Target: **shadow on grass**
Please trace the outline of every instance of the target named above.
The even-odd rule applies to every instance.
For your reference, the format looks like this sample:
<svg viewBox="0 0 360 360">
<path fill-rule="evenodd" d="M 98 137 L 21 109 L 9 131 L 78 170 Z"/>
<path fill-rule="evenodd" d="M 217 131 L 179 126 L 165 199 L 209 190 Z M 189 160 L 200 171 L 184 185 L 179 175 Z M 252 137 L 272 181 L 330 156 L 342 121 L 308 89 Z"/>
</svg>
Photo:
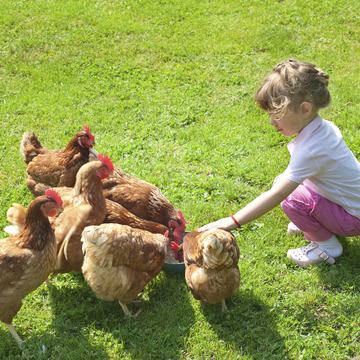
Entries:
<svg viewBox="0 0 360 360">
<path fill-rule="evenodd" d="M 86 303 L 86 299 L 91 294 L 87 288 L 81 274 L 71 275 L 71 287 L 61 286 L 60 290 L 57 286 L 58 282 L 53 278 L 53 284 L 45 290 L 48 294 L 47 298 L 50 304 L 53 320 L 49 325 L 46 332 L 40 332 L 34 331 L 31 336 L 26 339 L 22 350 L 19 350 L 14 340 L 13 343 L 13 349 L 7 354 L 2 354 L 0 344 L 0 359 L 67 359 L 71 360 L 91 358 L 106 359 L 106 352 L 100 347 L 92 345 L 82 330 L 83 327 L 91 323 L 94 319 L 85 313 L 83 304 Z M 31 314 L 35 317 L 36 313 Z"/>
<path fill-rule="evenodd" d="M 275 325 L 277 321 L 268 306 L 263 303 L 248 290 L 239 292 L 226 300 L 228 310 L 224 312 L 221 311 L 221 304 L 217 304 L 213 305 L 205 303 L 202 304 L 202 311 L 214 331 L 217 335 L 219 339 L 226 343 L 228 347 L 234 349 L 236 353 L 246 355 L 254 359 L 283 359 L 286 347 L 283 339 L 278 332 Z"/>
<path fill-rule="evenodd" d="M 325 287 L 339 292 L 346 291 L 352 291 L 359 292 L 360 281 L 359 272 L 360 244 L 359 237 L 353 238 L 338 238 L 343 246 L 343 255 L 337 259 L 335 265 L 322 264 L 315 269 L 318 276 L 322 281 Z"/>
<path fill-rule="evenodd" d="M 50 289 L 50 303 L 54 319 L 52 324 L 53 334 L 48 336 L 56 337 L 57 346 L 52 346 L 49 351 L 53 358 L 79 359 L 86 358 L 107 359 L 116 356 L 120 358 L 152 359 L 171 358 L 177 358 L 179 350 L 183 345 L 182 338 L 193 321 L 193 310 L 187 299 L 186 283 L 183 276 L 176 274 L 168 275 L 162 271 L 144 290 L 139 302 L 133 302 L 128 305 L 129 310 L 134 314 L 141 308 L 141 311 L 137 318 L 127 319 L 117 301 L 109 302 L 97 298 L 83 278 L 82 274 L 66 274 L 70 281 L 57 288 L 55 283 Z M 183 287 L 184 291 L 179 291 L 179 287 Z"/>
</svg>

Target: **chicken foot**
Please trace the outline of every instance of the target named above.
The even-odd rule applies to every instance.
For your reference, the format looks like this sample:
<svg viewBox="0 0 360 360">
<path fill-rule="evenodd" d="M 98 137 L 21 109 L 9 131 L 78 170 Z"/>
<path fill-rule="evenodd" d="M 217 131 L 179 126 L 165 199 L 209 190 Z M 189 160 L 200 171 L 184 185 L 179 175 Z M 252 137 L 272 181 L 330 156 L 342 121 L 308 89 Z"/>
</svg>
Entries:
<svg viewBox="0 0 360 360">
<path fill-rule="evenodd" d="M 128 305 L 121 303 L 118 299 L 118 301 L 124 312 L 126 318 L 130 318 L 132 317 L 136 318 L 139 314 L 141 312 L 141 308 L 135 315 L 132 315 L 127 306 Z"/>
<path fill-rule="evenodd" d="M 226 305 L 225 299 L 224 298 L 221 302 L 222 306 L 222 312 L 224 312 L 228 310 L 227 306 Z M 201 304 L 204 302 L 201 298 L 199 301 L 200 305 Z"/>
<path fill-rule="evenodd" d="M 11 324 L 7 324 L 5 323 L 9 331 L 12 335 L 20 348 L 21 350 L 24 342 L 17 333 L 15 329 Z"/>
</svg>

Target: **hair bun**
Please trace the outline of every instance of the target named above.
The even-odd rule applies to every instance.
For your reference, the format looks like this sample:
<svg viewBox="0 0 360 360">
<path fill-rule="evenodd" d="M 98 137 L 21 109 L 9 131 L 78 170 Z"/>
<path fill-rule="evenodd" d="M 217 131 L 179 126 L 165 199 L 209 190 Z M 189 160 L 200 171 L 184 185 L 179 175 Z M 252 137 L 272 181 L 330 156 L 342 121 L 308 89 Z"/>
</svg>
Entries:
<svg viewBox="0 0 360 360">
<path fill-rule="evenodd" d="M 319 77 L 320 81 L 323 85 L 328 86 L 329 82 L 329 75 L 321 71 L 319 73 Z"/>
</svg>

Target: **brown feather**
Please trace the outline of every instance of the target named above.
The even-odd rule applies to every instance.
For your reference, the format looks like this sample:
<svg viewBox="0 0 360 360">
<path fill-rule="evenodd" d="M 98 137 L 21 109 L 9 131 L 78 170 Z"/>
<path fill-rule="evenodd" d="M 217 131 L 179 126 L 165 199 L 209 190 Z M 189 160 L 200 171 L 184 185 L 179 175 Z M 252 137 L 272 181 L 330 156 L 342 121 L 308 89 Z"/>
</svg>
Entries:
<svg viewBox="0 0 360 360">
<path fill-rule="evenodd" d="M 83 259 L 82 246 L 80 241 L 82 231 L 86 226 L 95 225 L 100 225 L 104 221 L 106 214 L 106 206 L 100 179 L 95 173 L 99 168 L 105 166 L 99 161 L 93 161 L 82 166 L 76 177 L 76 182 L 74 188 L 55 188 L 63 199 L 63 204 L 64 212 L 60 214 L 56 218 L 52 219 L 52 225 L 54 229 L 59 251 L 70 230 L 75 227 L 67 245 L 68 254 L 58 253 L 59 256 L 54 274 L 75 271 L 81 271 Z"/>
<path fill-rule="evenodd" d="M 21 307 L 23 298 L 43 283 L 54 268 L 56 260 L 56 240 L 48 219 L 42 212 L 41 207 L 46 203 L 55 201 L 46 196 L 41 196 L 33 200 L 26 212 L 24 228 L 19 234 L 5 239 L 0 240 L 0 320 L 10 325 L 13 318 Z"/>
<path fill-rule="evenodd" d="M 235 293 L 239 287 L 240 281 L 240 274 L 238 266 L 239 254 L 238 246 L 234 237 L 231 233 L 226 231 L 217 229 L 216 230 L 201 232 L 193 231 L 184 236 L 183 243 L 183 250 L 185 265 L 185 275 L 186 281 L 195 299 L 200 300 L 204 300 L 212 304 L 222 301 Z"/>
<path fill-rule="evenodd" d="M 27 186 L 34 196 L 42 195 L 36 189 L 36 185 L 40 183 L 52 187 L 66 186 L 70 187 L 74 186 L 77 173 L 81 166 L 89 161 L 89 147 L 82 147 L 79 143 L 79 139 L 88 136 L 83 130 L 74 135 L 64 150 L 49 150 L 43 147 L 34 133 L 24 133 L 20 148 L 20 152 L 22 153 L 24 160 L 27 165 L 27 174 L 28 172 Z"/>
<path fill-rule="evenodd" d="M 104 190 L 105 197 L 110 200 L 120 204 L 139 218 L 156 222 L 168 226 L 170 220 L 180 223 L 179 216 L 171 203 L 156 186 L 125 173 L 122 169 L 116 166 L 113 174 L 108 178 L 102 181 Z"/>
<path fill-rule="evenodd" d="M 86 255 L 82 269 L 85 278 L 97 296 L 102 299 L 110 301 L 117 299 L 123 304 L 127 304 L 137 296 L 140 291 L 160 272 L 163 266 L 169 242 L 167 238 L 159 234 L 153 234 L 147 231 L 139 229 L 135 229 L 128 226 L 110 223 L 97 226 L 90 226 L 84 230 L 82 240 L 84 244 L 83 248 Z"/>
<path fill-rule="evenodd" d="M 104 223 L 116 223 L 131 226 L 131 227 L 146 230 L 152 233 L 156 233 L 163 234 L 168 230 L 170 235 L 172 232 L 168 227 L 162 224 L 153 221 L 142 219 L 138 217 L 129 211 L 121 205 L 106 198 L 106 207 L 107 213 Z"/>
</svg>

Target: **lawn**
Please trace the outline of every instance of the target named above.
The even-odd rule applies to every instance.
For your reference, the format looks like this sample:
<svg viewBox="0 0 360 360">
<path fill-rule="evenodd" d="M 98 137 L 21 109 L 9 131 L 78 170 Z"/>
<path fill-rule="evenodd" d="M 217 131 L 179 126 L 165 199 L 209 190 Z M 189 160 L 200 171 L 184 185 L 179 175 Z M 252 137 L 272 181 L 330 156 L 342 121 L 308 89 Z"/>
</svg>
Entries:
<svg viewBox="0 0 360 360">
<path fill-rule="evenodd" d="M 48 149 L 62 149 L 83 124 L 87 124 L 95 136 L 97 152 L 105 152 L 126 172 L 159 187 L 176 208 L 183 211 L 190 230 L 235 212 L 271 186 L 273 179 L 286 168 L 289 158 L 286 146 L 289 140 L 270 127 L 268 117 L 254 103 L 253 94 L 275 64 L 290 57 L 314 63 L 330 75 L 331 106 L 320 114 L 338 126 L 351 150 L 360 159 L 360 61 L 360 3 L 354 0 L 346 1 L 285 0 L 281 1 L 246 0 L 191 0 L 117 1 L 3 0 L 0 5 L 0 238 L 8 236 L 1 230 L 7 225 L 6 212 L 14 201 L 28 206 L 32 197 L 26 186 L 26 168 L 19 151 L 23 132 L 33 130 Z M 43 285 L 27 297 L 12 324 L 26 343 L 22 354 L 5 326 L 0 323 L 0 359 L 7 359 L 286 359 L 360 359 L 360 312 L 359 275 L 360 237 L 341 239 L 345 251 L 335 266 L 322 265 L 308 269 L 299 269 L 286 258 L 286 249 L 304 245 L 304 238 L 286 236 L 287 218 L 279 207 L 257 220 L 234 232 L 241 253 L 239 264 L 242 280 L 238 292 L 227 300 L 228 311 L 222 314 L 220 305 L 202 305 L 193 299 L 182 275 L 162 271 L 144 290 L 141 302 L 128 305 L 131 311 L 142 310 L 137 319 L 125 319 L 119 305 L 97 299 L 80 274 L 65 274 L 54 277 L 51 289 Z"/>
</svg>

